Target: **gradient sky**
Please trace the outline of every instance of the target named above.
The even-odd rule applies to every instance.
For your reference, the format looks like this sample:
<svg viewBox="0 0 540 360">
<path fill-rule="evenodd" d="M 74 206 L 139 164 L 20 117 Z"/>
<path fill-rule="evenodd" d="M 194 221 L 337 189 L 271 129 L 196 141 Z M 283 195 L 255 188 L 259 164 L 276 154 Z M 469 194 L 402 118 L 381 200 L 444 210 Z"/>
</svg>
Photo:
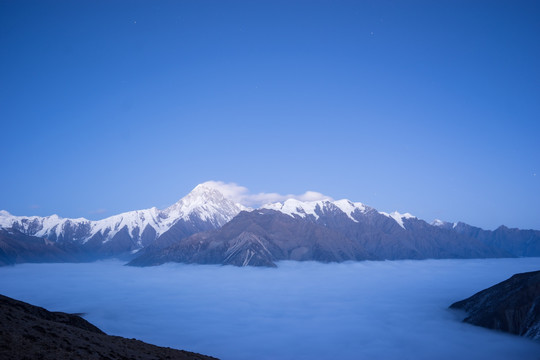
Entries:
<svg viewBox="0 0 540 360">
<path fill-rule="evenodd" d="M 38 1 L 0 0 L 0 98 L 1 142 L 0 208 L 17 215 L 51 215 L 97 219 L 125 211 L 172 204 L 199 183 L 209 180 L 232 181 L 255 192 L 302 193 L 309 190 L 365 203 L 383 211 L 406 211 L 429 221 L 437 218 L 468 223 L 490 229 L 502 225 L 540 230 L 540 1 Z"/>
</svg>

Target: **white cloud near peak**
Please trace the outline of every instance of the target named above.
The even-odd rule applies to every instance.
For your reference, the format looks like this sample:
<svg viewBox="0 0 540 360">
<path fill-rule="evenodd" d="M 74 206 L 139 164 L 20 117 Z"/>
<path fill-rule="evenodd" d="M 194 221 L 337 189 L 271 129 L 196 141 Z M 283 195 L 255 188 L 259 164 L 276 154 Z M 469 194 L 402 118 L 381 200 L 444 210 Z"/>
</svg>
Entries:
<svg viewBox="0 0 540 360">
<path fill-rule="evenodd" d="M 227 183 L 220 181 L 208 181 L 202 184 L 219 190 L 225 197 L 230 199 L 245 206 L 254 207 L 258 207 L 269 203 L 282 202 L 288 199 L 294 199 L 302 201 L 313 201 L 326 200 L 333 201 L 331 197 L 315 191 L 306 191 L 305 193 L 296 195 L 294 194 L 287 194 L 285 195 L 277 193 L 268 193 L 262 192 L 254 194 L 250 192 L 248 188 L 238 185 L 235 183 Z"/>
</svg>

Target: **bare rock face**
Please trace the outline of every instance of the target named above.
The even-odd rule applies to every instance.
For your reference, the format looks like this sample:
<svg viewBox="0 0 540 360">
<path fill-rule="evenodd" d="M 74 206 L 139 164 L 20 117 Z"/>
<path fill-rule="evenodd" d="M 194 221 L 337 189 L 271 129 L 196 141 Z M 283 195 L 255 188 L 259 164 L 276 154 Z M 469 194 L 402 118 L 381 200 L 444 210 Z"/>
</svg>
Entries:
<svg viewBox="0 0 540 360">
<path fill-rule="evenodd" d="M 44 309 L 0 295 L 0 359 L 24 360 L 39 359 L 48 360 L 77 359 L 141 359 L 211 360 L 216 358 L 194 353 L 151 345 L 138 340 L 106 335 L 99 329 L 79 316 L 58 312 L 50 312 Z"/>
<path fill-rule="evenodd" d="M 540 271 L 516 274 L 509 279 L 477 293 L 469 298 L 452 304 L 449 308 L 466 310 L 468 317 L 464 319 L 465 322 L 484 327 L 503 331 L 540 341 Z"/>
</svg>

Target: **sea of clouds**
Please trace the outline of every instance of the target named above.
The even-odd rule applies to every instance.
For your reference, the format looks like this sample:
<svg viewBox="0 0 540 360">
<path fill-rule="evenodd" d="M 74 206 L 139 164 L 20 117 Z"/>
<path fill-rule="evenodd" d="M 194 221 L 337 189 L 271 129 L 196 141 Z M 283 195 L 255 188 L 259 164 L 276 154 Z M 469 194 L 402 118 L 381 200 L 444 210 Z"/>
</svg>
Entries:
<svg viewBox="0 0 540 360">
<path fill-rule="evenodd" d="M 150 343 L 204 353 L 226 360 L 263 359 L 540 359 L 540 344 L 530 340 L 461 323 L 464 314 L 447 309 L 449 305 L 503 280 L 515 273 L 540 269 L 540 258 L 519 259 L 392 261 L 325 264 L 310 262 L 280 262 L 278 268 L 241 268 L 225 266 L 170 264 L 148 268 L 127 267 L 117 260 L 83 264 L 27 264 L 0 268 L 0 293 L 56 311 L 86 313 L 85 318 L 109 334 L 140 339 Z"/>
</svg>

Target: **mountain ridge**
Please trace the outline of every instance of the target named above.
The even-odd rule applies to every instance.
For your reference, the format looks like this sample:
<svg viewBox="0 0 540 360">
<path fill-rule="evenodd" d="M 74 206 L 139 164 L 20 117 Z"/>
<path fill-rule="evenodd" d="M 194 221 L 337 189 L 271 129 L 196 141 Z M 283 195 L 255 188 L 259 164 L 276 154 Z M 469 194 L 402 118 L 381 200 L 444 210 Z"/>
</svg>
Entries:
<svg viewBox="0 0 540 360">
<path fill-rule="evenodd" d="M 275 261 L 291 259 L 327 261 L 403 259 L 540 256 L 540 231 L 512 229 L 502 226 L 493 231 L 481 229 L 461 222 L 451 223 L 438 220 L 429 223 L 408 213 L 382 212 L 360 202 L 330 199 L 303 201 L 293 198 L 267 204 L 255 209 L 249 208 L 226 197 L 214 181 L 198 185 L 188 194 L 172 205 L 162 210 L 154 208 L 123 213 L 93 222 L 85 219 L 64 219 L 54 215 L 47 217 L 17 217 L 0 210 L 0 229 L 8 230 L 0 247 L 4 246 L 11 255 L 19 249 L 22 254 L 18 259 L 35 258 L 27 253 L 33 249 L 48 249 L 35 240 L 33 247 L 18 246 L 14 239 L 6 240 L 10 233 L 15 237 L 17 231 L 26 236 L 42 238 L 58 247 L 55 258 L 64 258 L 64 248 L 74 250 L 82 260 L 124 256 L 131 260 L 130 265 L 147 266 L 161 263 L 165 261 L 206 262 L 238 265 L 275 266 Z M 283 241 L 288 230 L 288 242 Z M 282 229 L 271 224 L 281 224 Z"/>
<path fill-rule="evenodd" d="M 0 228 L 21 232 L 23 235 L 40 237 L 56 243 L 72 243 L 97 253 L 103 252 L 110 255 L 140 251 L 175 226 L 178 222 L 182 222 L 189 229 L 188 234 L 221 226 L 230 220 L 238 213 L 247 208 L 228 199 L 211 187 L 204 184 L 198 185 L 187 195 L 172 205 L 162 210 L 155 208 L 126 212 L 95 221 L 80 218 L 74 219 L 62 218 L 57 215 L 53 215 L 45 217 L 31 216 L 14 216 L 3 209 L 0 213 Z"/>
</svg>

